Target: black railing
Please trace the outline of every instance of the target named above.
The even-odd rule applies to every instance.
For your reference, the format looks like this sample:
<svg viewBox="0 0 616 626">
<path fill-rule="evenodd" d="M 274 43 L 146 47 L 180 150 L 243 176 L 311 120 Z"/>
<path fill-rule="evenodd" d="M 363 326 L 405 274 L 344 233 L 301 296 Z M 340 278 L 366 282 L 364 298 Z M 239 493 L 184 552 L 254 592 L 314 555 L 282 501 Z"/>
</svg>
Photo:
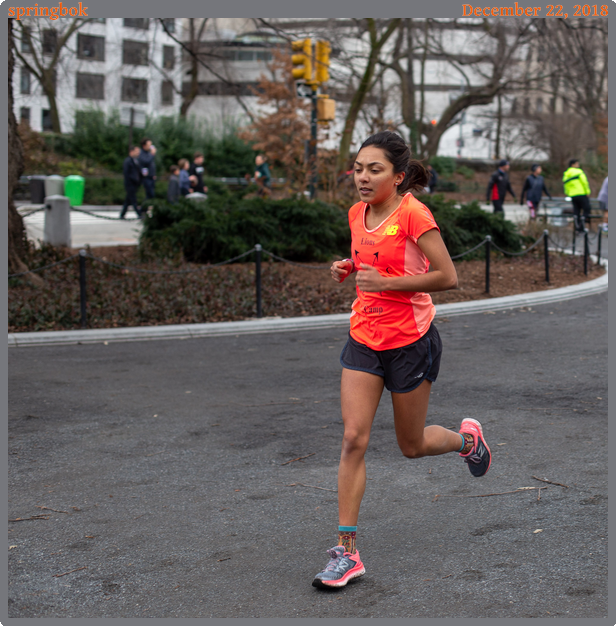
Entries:
<svg viewBox="0 0 616 626">
<path fill-rule="evenodd" d="M 79 256 L 79 271 L 81 328 L 87 328 L 86 260 L 96 261 L 121 270 L 150 274 L 186 274 L 204 271 L 234 262 L 255 253 L 255 272 L 256 312 L 257 318 L 261 318 L 263 314 L 262 305 L 262 275 L 261 271 L 262 255 L 265 254 L 276 260 L 292 265 L 318 270 L 330 269 L 330 265 L 311 265 L 288 260 L 264 249 L 259 243 L 252 248 L 225 261 L 184 270 L 153 270 L 117 264 L 94 256 L 84 249 L 60 261 L 35 269 L 8 275 L 8 278 L 18 278 L 30 273 L 40 272 L 70 261 Z M 493 247 L 506 256 L 523 256 L 530 252 L 543 241 L 544 247 L 545 282 L 549 284 L 550 280 L 549 255 L 549 242 L 557 249 L 566 250 L 553 240 L 546 229 L 543 233 L 531 246 L 520 252 L 511 252 L 504 250 L 494 243 L 491 236 L 486 236 L 484 240 L 472 248 L 459 255 L 451 256 L 452 260 L 458 259 L 485 246 L 485 293 L 490 294 L 490 264 Z M 588 275 L 589 247 L 589 234 L 586 228 L 584 237 L 583 272 Z M 601 229 L 597 234 L 597 265 L 601 264 Z"/>
</svg>

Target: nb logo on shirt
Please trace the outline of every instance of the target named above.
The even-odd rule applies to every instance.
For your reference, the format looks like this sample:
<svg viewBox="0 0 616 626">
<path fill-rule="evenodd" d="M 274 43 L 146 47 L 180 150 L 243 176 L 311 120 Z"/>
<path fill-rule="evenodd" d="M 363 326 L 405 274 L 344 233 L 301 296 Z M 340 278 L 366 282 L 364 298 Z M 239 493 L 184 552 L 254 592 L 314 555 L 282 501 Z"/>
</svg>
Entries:
<svg viewBox="0 0 616 626">
<path fill-rule="evenodd" d="M 397 224 L 395 225 L 391 225 L 385 228 L 385 235 L 389 235 L 391 236 L 396 235 L 399 229 L 399 225 Z"/>
</svg>

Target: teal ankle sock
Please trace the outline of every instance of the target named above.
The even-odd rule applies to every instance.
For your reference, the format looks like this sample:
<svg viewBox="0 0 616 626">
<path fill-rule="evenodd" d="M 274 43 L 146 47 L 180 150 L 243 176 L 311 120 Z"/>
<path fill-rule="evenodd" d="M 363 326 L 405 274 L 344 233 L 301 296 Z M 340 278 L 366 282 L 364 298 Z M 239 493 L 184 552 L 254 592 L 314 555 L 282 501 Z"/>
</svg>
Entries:
<svg viewBox="0 0 616 626">
<path fill-rule="evenodd" d="M 462 452 L 464 448 L 466 445 L 466 441 L 464 437 L 461 433 L 457 433 L 461 436 L 462 440 L 462 445 L 458 452 Z"/>
</svg>

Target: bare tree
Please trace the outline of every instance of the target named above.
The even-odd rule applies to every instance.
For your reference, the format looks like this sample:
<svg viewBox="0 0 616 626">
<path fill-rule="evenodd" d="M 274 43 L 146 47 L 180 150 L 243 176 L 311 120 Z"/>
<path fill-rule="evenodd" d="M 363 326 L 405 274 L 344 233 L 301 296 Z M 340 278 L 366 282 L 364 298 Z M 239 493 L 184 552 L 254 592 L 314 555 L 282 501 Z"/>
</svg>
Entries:
<svg viewBox="0 0 616 626">
<path fill-rule="evenodd" d="M 183 101 L 180 115 L 185 117 L 191 105 L 199 93 L 199 67 L 204 68 L 219 80 L 232 88 L 236 99 L 250 120 L 254 122 L 254 116 L 242 98 L 240 86 L 233 80 L 216 69 L 211 61 L 220 61 L 222 57 L 221 52 L 216 44 L 210 45 L 201 40 L 206 27 L 207 18 L 201 18 L 201 23 L 197 29 L 196 18 L 189 18 L 189 41 L 182 41 L 170 32 L 163 19 L 159 18 L 164 30 L 181 48 L 190 60 L 190 67 L 189 72 L 191 77 L 190 86 L 187 93 L 183 93 Z"/>
<path fill-rule="evenodd" d="M 401 95 L 401 106 L 404 122 L 409 130 L 412 147 L 415 153 L 424 157 L 429 157 L 437 153 L 441 137 L 447 130 L 458 122 L 461 114 L 470 107 L 491 104 L 498 96 L 525 83 L 528 79 L 521 70 L 519 55 L 521 50 L 529 41 L 533 32 L 532 20 L 518 20 L 514 22 L 496 19 L 485 19 L 482 23 L 473 25 L 453 20 L 449 22 L 406 19 L 400 26 L 392 57 L 387 65 L 397 73 Z M 425 65 L 428 58 L 443 62 L 449 70 L 456 73 L 462 84 L 461 89 L 450 97 L 450 101 L 438 118 L 428 121 L 425 100 L 426 89 L 425 76 Z M 450 43 L 452 31 L 457 29 L 474 35 L 468 46 L 472 54 L 453 49 Z M 413 67 L 415 59 L 420 61 L 420 75 L 418 81 Z"/>
<path fill-rule="evenodd" d="M 9 18 L 8 23 L 8 153 L 9 157 L 8 162 L 8 267 L 9 273 L 17 273 L 29 270 L 24 262 L 24 258 L 27 244 L 25 227 L 22 218 L 17 211 L 13 199 L 14 190 L 23 171 L 23 148 L 13 109 L 14 104 L 13 100 L 12 77 L 14 67 L 13 42 L 13 20 Z M 36 275 L 30 274 L 29 279 L 36 284 L 42 284 L 42 279 Z"/>
<path fill-rule="evenodd" d="M 596 134 L 602 133 L 602 125 L 606 123 L 608 102 L 607 91 L 608 67 L 608 20 L 604 19 L 575 19 L 537 20 L 539 61 L 548 68 L 551 79 L 546 90 L 552 97 L 561 97 L 566 101 L 568 110 L 589 120 Z"/>
<path fill-rule="evenodd" d="M 19 46 L 13 44 L 13 50 L 21 62 L 37 80 L 48 99 L 51 119 L 52 130 L 57 133 L 61 133 L 61 127 L 56 97 L 56 77 L 63 51 L 72 35 L 93 18 L 77 18 L 71 19 L 59 18 L 56 22 L 58 27 L 49 28 L 46 20 L 37 18 L 29 20 L 17 20 L 19 31 L 15 39 L 22 43 L 22 47 L 27 49 L 29 53 L 22 53 Z"/>
<path fill-rule="evenodd" d="M 374 85 L 374 76 L 376 67 L 383 49 L 386 43 L 401 22 L 401 18 L 396 18 L 386 21 L 381 27 L 374 18 L 365 18 L 365 29 L 369 38 L 369 51 L 359 83 L 355 89 L 348 109 L 343 128 L 338 153 L 337 168 L 338 172 L 345 170 L 349 156 L 349 152 L 352 141 L 354 128 L 359 114 L 366 100 Z"/>
</svg>

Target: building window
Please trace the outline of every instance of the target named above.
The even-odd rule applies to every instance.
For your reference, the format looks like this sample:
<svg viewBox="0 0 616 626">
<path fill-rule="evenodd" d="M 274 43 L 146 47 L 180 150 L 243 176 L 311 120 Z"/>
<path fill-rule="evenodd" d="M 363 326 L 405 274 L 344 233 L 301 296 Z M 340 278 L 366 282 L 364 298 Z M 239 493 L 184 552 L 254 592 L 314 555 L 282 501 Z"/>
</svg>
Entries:
<svg viewBox="0 0 616 626">
<path fill-rule="evenodd" d="M 163 48 L 163 69 L 173 69 L 175 64 L 175 48 L 172 46 L 168 46 L 164 45 Z"/>
<path fill-rule="evenodd" d="M 542 98 L 538 98 L 536 104 L 536 109 L 537 113 L 542 113 L 543 111 L 543 100 Z"/>
<path fill-rule="evenodd" d="M 550 111 L 554 113 L 556 110 L 556 99 L 557 98 L 553 97 L 551 98 L 550 99 Z"/>
<path fill-rule="evenodd" d="M 272 53 L 269 51 L 257 51 L 256 54 L 256 60 L 261 61 L 268 61 L 268 62 L 272 60 Z"/>
<path fill-rule="evenodd" d="M 161 97 L 163 105 L 173 105 L 173 85 L 172 81 L 163 81 L 161 84 Z"/>
<path fill-rule="evenodd" d="M 98 61 L 105 61 L 105 38 L 100 36 L 87 35 L 83 34 L 78 34 L 78 49 L 77 54 L 78 58 L 82 59 Z"/>
<path fill-rule="evenodd" d="M 43 54 L 48 55 L 54 55 L 57 45 L 57 31 L 54 29 L 47 29 L 42 31 L 42 48 Z"/>
<path fill-rule="evenodd" d="M 31 75 L 30 71 L 26 68 L 22 66 L 20 77 L 20 94 L 31 94 Z"/>
<path fill-rule="evenodd" d="M 106 23 L 106 18 L 90 18 L 92 22 L 97 23 Z"/>
<path fill-rule="evenodd" d="M 526 98 L 524 99 L 523 108 L 523 115 L 527 117 L 530 113 L 530 98 Z"/>
<path fill-rule="evenodd" d="M 518 103 L 517 98 L 514 97 L 511 104 L 511 115 L 516 115 L 517 113 L 517 109 Z"/>
<path fill-rule="evenodd" d="M 51 131 L 53 128 L 51 118 L 51 114 L 49 109 L 42 109 L 41 113 L 42 119 L 42 131 Z"/>
<path fill-rule="evenodd" d="M 82 98 L 100 100 L 104 100 L 104 88 L 105 76 L 97 74 L 77 73 L 76 86 L 76 98 Z"/>
<path fill-rule="evenodd" d="M 122 63 L 129 65 L 148 65 L 148 43 L 128 40 L 123 40 L 123 54 Z"/>
<path fill-rule="evenodd" d="M 131 102 L 147 102 L 148 100 L 147 94 L 148 88 L 148 81 L 143 79 L 136 79 L 123 77 L 122 82 L 122 101 Z"/>
<path fill-rule="evenodd" d="M 251 51 L 240 50 L 237 54 L 237 59 L 240 61 L 250 61 L 254 60 L 254 53 L 255 52 Z"/>
<path fill-rule="evenodd" d="M 21 107 L 20 110 L 20 122 L 26 123 L 26 124 L 30 125 L 30 108 L 26 107 Z"/>
<path fill-rule="evenodd" d="M 563 113 L 565 113 L 569 112 L 569 103 L 567 99 L 563 97 L 562 102 L 562 109 Z"/>
<path fill-rule="evenodd" d="M 163 18 L 163 22 L 166 28 L 169 33 L 175 33 L 175 18 Z"/>
<path fill-rule="evenodd" d="M 21 35 L 21 53 L 32 53 L 32 48 L 30 44 L 31 28 L 28 26 L 24 26 Z"/>
<path fill-rule="evenodd" d="M 124 18 L 123 23 L 125 27 L 133 28 L 137 29 L 148 30 L 149 26 L 149 18 Z"/>
</svg>

